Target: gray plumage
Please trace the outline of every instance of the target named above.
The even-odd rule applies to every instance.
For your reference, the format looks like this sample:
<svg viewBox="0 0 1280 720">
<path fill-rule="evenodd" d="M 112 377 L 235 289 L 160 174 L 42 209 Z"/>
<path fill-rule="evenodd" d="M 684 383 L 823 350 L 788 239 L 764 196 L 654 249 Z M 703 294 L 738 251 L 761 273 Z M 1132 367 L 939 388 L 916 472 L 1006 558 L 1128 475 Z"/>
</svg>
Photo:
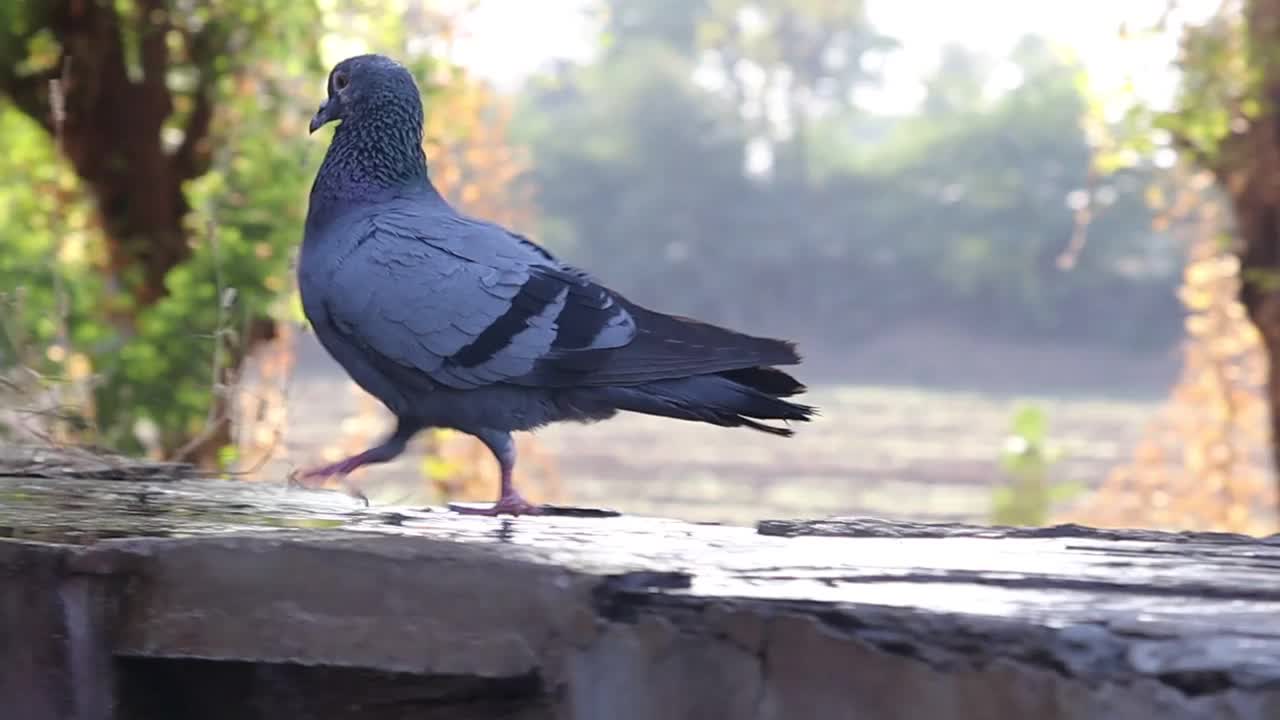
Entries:
<svg viewBox="0 0 1280 720">
<path fill-rule="evenodd" d="M 484 512 L 536 512 L 510 485 L 515 452 L 510 433 L 561 421 L 596 421 L 629 411 L 788 435 L 791 431 L 759 420 L 808 420 L 814 409 L 780 399 L 804 391 L 802 384 L 773 366 L 800 362 L 792 343 L 752 336 L 642 308 L 524 238 L 495 224 L 465 216 L 453 207 L 432 186 L 421 147 L 423 118 L 420 94 L 409 72 L 383 56 L 365 55 L 342 61 L 330 73 L 329 96 L 312 121 L 312 130 L 332 120 L 341 120 L 312 189 L 298 271 L 303 307 L 321 343 L 361 387 L 384 403 L 398 418 L 397 430 L 386 442 L 353 458 L 305 473 L 310 478 L 344 475 L 360 465 L 394 459 L 417 431 L 430 427 L 452 428 L 479 437 L 496 455 L 503 475 L 500 502 Z"/>
</svg>

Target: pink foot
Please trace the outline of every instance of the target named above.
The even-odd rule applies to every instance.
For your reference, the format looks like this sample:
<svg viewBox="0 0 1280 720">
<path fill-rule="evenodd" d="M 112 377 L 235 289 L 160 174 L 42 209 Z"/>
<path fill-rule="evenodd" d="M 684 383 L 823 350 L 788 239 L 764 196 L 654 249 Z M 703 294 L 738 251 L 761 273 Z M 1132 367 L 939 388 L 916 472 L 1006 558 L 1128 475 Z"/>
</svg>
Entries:
<svg viewBox="0 0 1280 720">
<path fill-rule="evenodd" d="M 457 503 L 449 503 L 449 509 L 460 514 L 470 515 L 491 516 L 506 514 L 514 516 L 525 515 L 537 515 L 543 513 L 543 507 L 530 503 L 514 492 L 505 494 L 495 503 L 491 505 L 476 505 Z"/>
</svg>

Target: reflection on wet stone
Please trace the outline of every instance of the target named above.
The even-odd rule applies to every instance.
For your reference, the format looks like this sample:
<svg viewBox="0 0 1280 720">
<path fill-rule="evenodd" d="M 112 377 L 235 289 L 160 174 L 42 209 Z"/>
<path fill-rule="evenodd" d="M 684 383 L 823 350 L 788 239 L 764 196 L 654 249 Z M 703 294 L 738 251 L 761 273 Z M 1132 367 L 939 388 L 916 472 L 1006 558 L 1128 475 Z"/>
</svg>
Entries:
<svg viewBox="0 0 1280 720">
<path fill-rule="evenodd" d="M 13 477 L 0 479 L 0 703 L 27 718 L 467 718 L 871 718 L 1271 718 L 1280 717 L 1280 543 L 1274 538 L 1095 530 L 1074 525 L 1034 530 L 891 522 L 865 518 L 764 522 L 758 529 L 629 516 L 465 517 L 429 508 L 364 506 L 341 493 L 296 491 L 274 484 L 192 479 L 167 481 Z"/>
</svg>

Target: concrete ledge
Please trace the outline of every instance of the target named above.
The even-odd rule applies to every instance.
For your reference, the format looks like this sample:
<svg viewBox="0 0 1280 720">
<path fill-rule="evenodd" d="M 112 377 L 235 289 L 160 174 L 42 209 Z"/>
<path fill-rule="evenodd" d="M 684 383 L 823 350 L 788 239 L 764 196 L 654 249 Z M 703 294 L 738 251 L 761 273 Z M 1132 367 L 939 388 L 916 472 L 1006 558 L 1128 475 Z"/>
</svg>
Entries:
<svg viewBox="0 0 1280 720">
<path fill-rule="evenodd" d="M 1087 528 L 1007 529 L 847 520 L 764 523 L 758 530 L 633 517 L 488 519 L 401 508 L 365 510 L 340 495 L 220 481 L 132 481 L 0 478 L 0 553 L 0 707 L 17 708 L 21 720 L 56 718 L 575 718 L 914 719 L 1280 718 L 1280 539 L 1091 530 Z"/>
</svg>

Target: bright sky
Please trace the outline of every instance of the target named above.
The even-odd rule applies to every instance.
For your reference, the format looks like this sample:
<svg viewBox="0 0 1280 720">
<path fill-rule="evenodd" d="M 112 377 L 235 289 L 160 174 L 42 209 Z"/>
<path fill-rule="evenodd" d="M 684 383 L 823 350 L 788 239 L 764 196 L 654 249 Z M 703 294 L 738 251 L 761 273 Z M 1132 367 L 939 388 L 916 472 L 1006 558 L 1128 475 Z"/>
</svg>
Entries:
<svg viewBox="0 0 1280 720">
<path fill-rule="evenodd" d="M 1160 100 L 1173 85 L 1167 66 L 1176 47 L 1173 34 L 1137 42 L 1121 42 L 1118 31 L 1127 22 L 1134 30 L 1149 27 L 1167 8 L 1171 0 L 964 0 L 867 0 L 870 17 L 879 29 L 901 41 L 903 48 L 885 67 L 887 91 L 874 99 L 876 106 L 888 111 L 909 106 L 918 95 L 918 80 L 932 68 L 943 45 L 956 42 L 995 54 L 1006 53 L 1023 34 L 1039 33 L 1074 51 L 1103 90 L 1119 90 L 1130 76 L 1145 97 Z M 592 53 L 594 22 L 586 11 L 591 0 L 482 0 L 465 25 L 455 51 L 455 59 L 502 87 L 510 88 L 554 58 L 585 59 Z M 1172 24 L 1204 18 L 1219 5 L 1219 0 L 1179 0 Z"/>
</svg>

